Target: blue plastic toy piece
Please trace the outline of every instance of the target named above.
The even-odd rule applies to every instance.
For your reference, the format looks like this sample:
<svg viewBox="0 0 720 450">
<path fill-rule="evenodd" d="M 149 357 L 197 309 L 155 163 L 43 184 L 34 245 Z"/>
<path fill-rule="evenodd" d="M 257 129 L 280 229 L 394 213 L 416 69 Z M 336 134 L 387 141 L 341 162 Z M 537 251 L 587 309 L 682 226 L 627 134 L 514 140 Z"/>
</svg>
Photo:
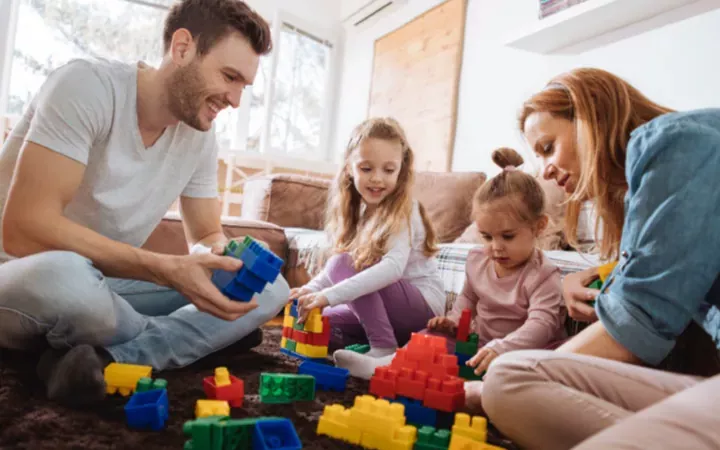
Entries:
<svg viewBox="0 0 720 450">
<path fill-rule="evenodd" d="M 124 407 L 128 426 L 135 429 L 150 429 L 154 431 L 158 431 L 164 428 L 169 416 L 169 403 L 166 389 L 157 389 L 148 391 L 135 393 Z"/>
<path fill-rule="evenodd" d="M 238 272 L 235 277 L 234 281 L 243 285 L 253 291 L 258 293 L 263 291 L 268 282 L 249 271 L 246 267 L 242 267 Z"/>
<path fill-rule="evenodd" d="M 279 419 L 264 419 L 256 422 L 253 433 L 253 450 L 298 450 L 302 449 L 302 445 L 293 424 L 287 419 L 277 418 Z"/>
<path fill-rule="evenodd" d="M 298 367 L 298 373 L 313 376 L 316 381 L 316 388 L 323 390 L 331 390 L 341 392 L 345 392 L 347 381 L 349 377 L 349 370 L 306 360 Z"/>
<path fill-rule="evenodd" d="M 240 283 L 235 280 L 233 280 L 223 289 L 220 291 L 225 295 L 230 298 L 234 300 L 246 302 L 250 301 L 252 299 L 256 292 L 252 290 Z"/>
<path fill-rule="evenodd" d="M 417 427 L 428 426 L 436 427 L 438 419 L 438 411 L 427 407 L 423 406 L 421 401 L 399 396 L 392 402 L 402 403 L 405 407 L 405 416 L 408 423 Z"/>
<path fill-rule="evenodd" d="M 298 318 L 299 316 L 297 307 L 298 305 L 298 300 L 296 299 L 294 299 L 292 304 L 291 306 L 290 315 L 295 318 Z"/>
<path fill-rule="evenodd" d="M 328 360 L 325 358 L 311 358 L 306 356 L 284 348 L 280 348 L 280 352 L 289 356 L 292 357 L 299 359 L 303 361 L 322 362 Z"/>
<path fill-rule="evenodd" d="M 273 283 L 279 274 L 283 263 L 281 259 L 265 248 L 253 240 L 248 246 L 241 256 L 244 266 L 251 272 L 267 282 Z"/>
<path fill-rule="evenodd" d="M 473 357 L 472 355 L 468 355 L 457 353 L 456 354 L 458 362 L 458 366 L 462 367 L 465 366 L 466 362 Z"/>
</svg>

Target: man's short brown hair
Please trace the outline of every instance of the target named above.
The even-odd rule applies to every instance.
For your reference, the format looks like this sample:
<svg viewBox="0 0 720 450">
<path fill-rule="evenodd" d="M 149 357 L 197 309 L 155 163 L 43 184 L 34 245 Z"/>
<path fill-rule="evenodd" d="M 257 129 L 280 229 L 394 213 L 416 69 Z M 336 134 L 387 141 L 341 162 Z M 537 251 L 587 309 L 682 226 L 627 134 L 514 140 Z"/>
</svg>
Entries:
<svg viewBox="0 0 720 450">
<path fill-rule="evenodd" d="M 237 0 L 182 0 L 171 7 L 165 21 L 163 37 L 164 41 L 164 53 L 169 50 L 173 33 L 179 29 L 188 29 L 197 45 L 198 55 L 205 55 L 218 42 L 232 32 L 237 32 L 244 36 L 258 55 L 264 55 L 270 52 L 272 45 L 270 29 L 266 21 L 243 1 Z"/>
</svg>

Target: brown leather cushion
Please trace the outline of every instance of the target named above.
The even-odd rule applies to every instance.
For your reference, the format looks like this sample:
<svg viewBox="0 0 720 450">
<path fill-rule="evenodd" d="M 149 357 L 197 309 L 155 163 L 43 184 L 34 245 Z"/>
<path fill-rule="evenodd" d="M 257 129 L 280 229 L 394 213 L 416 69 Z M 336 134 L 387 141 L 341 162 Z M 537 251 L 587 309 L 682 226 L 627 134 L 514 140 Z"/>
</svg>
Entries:
<svg viewBox="0 0 720 450">
<path fill-rule="evenodd" d="M 452 242 L 459 237 L 471 222 L 472 199 L 475 192 L 485 181 L 486 175 L 481 172 L 447 173 L 420 172 L 416 174 L 414 193 L 415 198 L 423 204 L 434 227 L 440 242 L 445 243 Z"/>
<path fill-rule="evenodd" d="M 228 237 L 243 237 L 248 235 L 256 239 L 266 242 L 272 252 L 285 261 L 287 256 L 287 240 L 283 229 L 277 225 L 260 221 L 231 218 L 223 218 L 223 229 Z M 170 215 L 164 218 L 148 239 L 143 248 L 160 253 L 180 255 L 187 254 L 188 249 L 181 220 L 176 216 Z"/>
</svg>

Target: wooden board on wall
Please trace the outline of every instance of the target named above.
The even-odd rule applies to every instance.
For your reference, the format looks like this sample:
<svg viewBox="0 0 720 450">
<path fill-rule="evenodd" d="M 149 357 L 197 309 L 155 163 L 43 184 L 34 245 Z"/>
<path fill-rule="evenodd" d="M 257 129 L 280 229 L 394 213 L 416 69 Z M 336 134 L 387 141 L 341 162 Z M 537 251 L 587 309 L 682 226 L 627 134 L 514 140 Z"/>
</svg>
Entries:
<svg viewBox="0 0 720 450">
<path fill-rule="evenodd" d="M 416 170 L 443 172 L 450 170 L 456 127 L 458 87 L 462 57 L 467 0 L 448 0 L 394 31 L 375 41 L 372 81 L 368 113 L 369 117 L 380 116 L 390 116 L 396 118 L 406 131 L 411 146 L 416 154 Z"/>
</svg>

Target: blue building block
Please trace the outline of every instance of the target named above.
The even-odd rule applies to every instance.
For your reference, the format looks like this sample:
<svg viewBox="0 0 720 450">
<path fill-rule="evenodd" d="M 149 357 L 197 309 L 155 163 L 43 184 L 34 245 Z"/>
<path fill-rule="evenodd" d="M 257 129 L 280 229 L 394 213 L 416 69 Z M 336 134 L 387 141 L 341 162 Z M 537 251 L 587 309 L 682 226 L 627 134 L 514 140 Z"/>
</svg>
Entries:
<svg viewBox="0 0 720 450">
<path fill-rule="evenodd" d="M 235 280 L 230 283 L 223 289 L 221 291 L 224 295 L 234 300 L 239 301 L 248 302 L 252 299 L 256 292 L 248 288 Z"/>
<path fill-rule="evenodd" d="M 268 282 L 273 283 L 279 274 L 283 263 L 281 259 L 265 248 L 253 240 L 249 244 L 241 256 L 244 265 L 249 271 Z"/>
<path fill-rule="evenodd" d="M 457 357 L 458 362 L 458 366 L 462 367 L 465 366 L 467 361 L 473 357 L 472 355 L 467 355 L 459 353 L 454 353 Z"/>
<path fill-rule="evenodd" d="M 148 391 L 135 393 L 124 407 L 128 426 L 135 429 L 150 429 L 154 431 L 158 431 L 164 428 L 169 416 L 168 410 L 169 406 L 168 398 L 166 389 L 157 389 Z"/>
<path fill-rule="evenodd" d="M 302 449 L 302 445 L 295 429 L 289 419 L 277 418 L 279 419 L 264 419 L 256 422 L 253 434 L 253 450 L 298 450 Z"/>
<path fill-rule="evenodd" d="M 298 310 L 297 308 L 298 304 L 298 300 L 296 299 L 294 299 L 292 304 L 291 306 L 290 315 L 295 318 L 299 318 Z"/>
<path fill-rule="evenodd" d="M 289 356 L 292 357 L 305 361 L 322 362 L 328 360 L 325 358 L 311 358 L 306 356 L 284 348 L 280 348 L 280 352 Z"/>
<path fill-rule="evenodd" d="M 398 396 L 393 402 L 404 404 L 405 410 L 405 416 L 408 423 L 417 427 L 428 426 L 436 427 L 438 415 L 438 411 L 427 407 L 423 406 L 421 401 L 416 400 L 404 397 Z"/>
<path fill-rule="evenodd" d="M 318 363 L 310 361 L 305 361 L 298 367 L 298 373 L 313 376 L 316 381 L 316 389 L 331 390 L 341 392 L 345 392 L 347 381 L 349 377 L 349 372 L 347 369 L 339 368 L 325 364 Z"/>
<path fill-rule="evenodd" d="M 238 272 L 235 277 L 234 281 L 243 285 L 253 291 L 259 293 L 263 291 L 268 282 L 249 271 L 246 267 L 242 267 Z"/>
</svg>

